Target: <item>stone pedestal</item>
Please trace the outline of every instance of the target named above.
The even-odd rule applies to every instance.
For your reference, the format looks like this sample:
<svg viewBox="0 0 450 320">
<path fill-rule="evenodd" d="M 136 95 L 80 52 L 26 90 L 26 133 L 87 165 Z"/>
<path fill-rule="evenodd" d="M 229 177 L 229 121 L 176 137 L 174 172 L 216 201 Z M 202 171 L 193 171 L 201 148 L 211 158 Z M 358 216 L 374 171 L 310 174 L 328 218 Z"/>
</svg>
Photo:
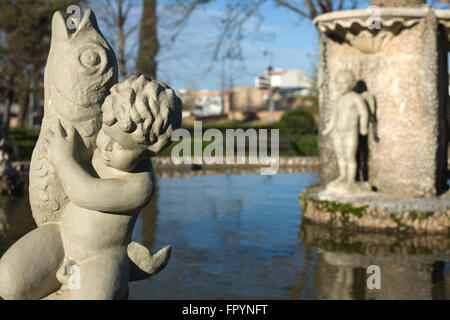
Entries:
<svg viewBox="0 0 450 320">
<path fill-rule="evenodd" d="M 379 192 L 343 195 L 330 192 L 319 185 L 314 185 L 306 188 L 299 196 L 303 222 L 308 221 L 336 228 L 358 231 L 385 231 L 394 233 L 425 234 L 435 234 L 450 235 L 450 191 L 438 198 L 434 197 L 415 199 L 404 199 L 385 194 Z"/>
<path fill-rule="evenodd" d="M 322 15 L 313 20 L 321 34 L 320 60 L 318 81 L 320 110 L 320 131 L 324 131 L 325 125 L 329 120 L 337 95 L 334 79 L 336 74 L 343 69 L 351 69 L 359 79 L 360 91 L 366 88 L 376 99 L 375 123 L 371 121 L 368 138 L 368 182 L 379 191 L 398 197 L 421 197 L 438 195 L 446 190 L 447 142 L 448 71 L 447 56 L 448 41 L 446 25 L 450 19 L 444 10 L 437 10 L 427 6 L 410 8 L 380 7 L 376 13 L 379 17 L 372 17 L 374 12 L 367 10 L 352 10 L 335 12 Z M 331 139 L 319 133 L 320 164 L 320 177 L 323 184 L 336 178 L 339 172 Z M 372 18 L 378 19 L 379 27 L 371 30 Z"/>
</svg>

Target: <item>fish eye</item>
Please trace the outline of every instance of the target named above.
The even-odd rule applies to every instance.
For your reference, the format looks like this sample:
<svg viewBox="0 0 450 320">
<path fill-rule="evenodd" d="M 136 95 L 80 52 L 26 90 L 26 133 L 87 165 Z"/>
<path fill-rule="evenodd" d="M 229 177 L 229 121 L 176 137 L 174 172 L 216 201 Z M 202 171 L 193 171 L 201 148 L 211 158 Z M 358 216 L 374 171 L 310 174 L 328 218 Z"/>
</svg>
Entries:
<svg viewBox="0 0 450 320">
<path fill-rule="evenodd" d="M 101 60 L 101 59 L 98 53 L 91 49 L 87 49 L 81 53 L 79 59 L 81 64 L 86 67 L 93 67 L 99 64 Z"/>
</svg>

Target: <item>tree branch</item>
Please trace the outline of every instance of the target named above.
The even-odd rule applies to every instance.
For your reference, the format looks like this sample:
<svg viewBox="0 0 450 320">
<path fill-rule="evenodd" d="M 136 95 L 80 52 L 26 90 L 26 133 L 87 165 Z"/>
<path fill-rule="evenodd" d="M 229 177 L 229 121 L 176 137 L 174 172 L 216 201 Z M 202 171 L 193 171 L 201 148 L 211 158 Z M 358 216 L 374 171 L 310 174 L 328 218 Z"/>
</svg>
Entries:
<svg viewBox="0 0 450 320">
<path fill-rule="evenodd" d="M 308 8 L 309 14 L 308 13 L 301 10 L 292 4 L 287 2 L 283 0 L 275 0 L 275 1 L 278 5 L 283 6 L 295 12 L 301 16 L 309 19 L 313 19 L 317 14 L 316 14 L 314 6 L 312 5 L 310 0 L 305 0 L 305 2 Z"/>
</svg>

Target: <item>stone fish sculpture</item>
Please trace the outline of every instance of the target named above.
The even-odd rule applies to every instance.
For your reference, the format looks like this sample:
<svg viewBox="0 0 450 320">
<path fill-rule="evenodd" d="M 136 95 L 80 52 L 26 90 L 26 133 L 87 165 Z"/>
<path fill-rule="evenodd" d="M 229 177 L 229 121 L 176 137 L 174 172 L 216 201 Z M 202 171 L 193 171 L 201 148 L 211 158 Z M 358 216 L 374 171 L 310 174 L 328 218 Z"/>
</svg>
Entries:
<svg viewBox="0 0 450 320">
<path fill-rule="evenodd" d="M 8 299 L 122 299 L 128 296 L 128 282 L 147 278 L 161 271 L 166 265 L 170 256 L 170 245 L 152 255 L 146 247 L 131 241 L 131 234 L 140 211 L 150 200 L 154 187 L 153 169 L 150 158 L 171 143 L 170 136 L 181 124 L 181 101 L 167 85 L 143 76 L 130 78 L 117 84 L 117 66 L 114 53 L 98 29 L 94 13 L 88 9 L 76 32 L 69 34 L 61 14 L 55 13 L 52 24 L 52 44 L 45 72 L 45 115 L 39 139 L 34 151 L 30 171 L 30 202 L 38 228 L 18 240 L 0 259 L 0 298 Z"/>
<path fill-rule="evenodd" d="M 113 51 L 99 30 L 94 13 L 89 9 L 85 14 L 79 26 L 75 32 L 69 33 L 61 12 L 56 12 L 53 17 L 51 45 L 44 76 L 45 99 L 44 104 L 44 116 L 40 135 L 34 150 L 30 166 L 30 203 L 34 218 L 38 226 L 46 223 L 57 222 L 61 220 L 61 213 L 68 201 L 67 197 L 55 174 L 54 169 L 48 162 L 46 154 L 48 146 L 42 136 L 54 118 L 59 118 L 68 122 L 76 128 L 82 138 L 83 143 L 79 145 L 79 155 L 82 161 L 90 161 L 95 144 L 96 135 L 101 126 L 101 105 L 108 94 L 111 87 L 117 83 L 117 62 Z"/>
</svg>

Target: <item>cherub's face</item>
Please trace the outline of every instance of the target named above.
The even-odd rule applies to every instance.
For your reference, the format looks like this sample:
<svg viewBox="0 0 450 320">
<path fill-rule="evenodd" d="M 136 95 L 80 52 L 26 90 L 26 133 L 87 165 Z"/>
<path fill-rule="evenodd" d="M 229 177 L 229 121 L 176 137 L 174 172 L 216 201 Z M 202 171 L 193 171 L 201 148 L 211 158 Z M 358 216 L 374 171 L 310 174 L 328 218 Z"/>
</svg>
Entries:
<svg viewBox="0 0 450 320">
<path fill-rule="evenodd" d="M 129 133 L 123 132 L 116 124 L 112 126 L 103 125 L 97 136 L 96 144 L 100 152 L 105 165 L 121 171 L 125 171 L 127 172 L 132 171 L 142 158 L 146 149 L 134 141 Z"/>
<path fill-rule="evenodd" d="M 337 86 L 337 90 L 339 94 L 343 94 L 348 92 L 352 90 L 353 88 L 353 82 L 348 77 L 340 76 L 342 77 L 337 77 L 336 82 Z"/>
</svg>

